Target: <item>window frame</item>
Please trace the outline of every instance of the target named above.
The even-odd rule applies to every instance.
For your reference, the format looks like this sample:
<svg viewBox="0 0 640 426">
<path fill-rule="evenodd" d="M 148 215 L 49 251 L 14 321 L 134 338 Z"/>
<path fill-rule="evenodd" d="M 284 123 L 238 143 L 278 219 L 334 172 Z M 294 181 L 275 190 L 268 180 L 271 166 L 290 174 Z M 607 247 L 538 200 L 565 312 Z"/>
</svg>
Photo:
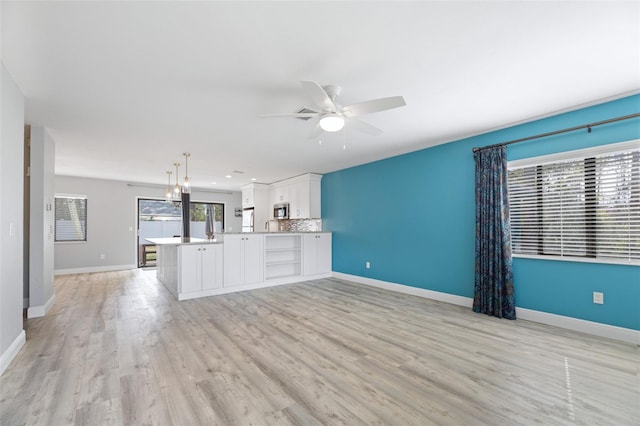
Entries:
<svg viewBox="0 0 640 426">
<path fill-rule="evenodd" d="M 83 244 L 88 242 L 88 198 L 86 195 L 78 194 L 70 194 L 56 193 L 54 196 L 54 203 L 53 210 L 54 216 L 53 220 L 54 224 L 54 244 Z M 58 235 L 57 214 L 58 210 L 56 200 L 59 199 L 84 199 L 84 220 L 83 218 L 84 226 L 84 239 L 58 240 Z"/>
<path fill-rule="evenodd" d="M 617 153 L 640 150 L 640 139 L 557 153 L 508 161 L 507 166 L 508 171 L 536 166 L 539 171 L 546 165 L 569 161 L 583 161 L 585 178 L 585 199 L 595 200 L 596 194 L 595 182 L 596 178 L 595 165 L 596 157 L 604 155 L 613 155 Z M 590 263 L 610 264 L 640 266 L 640 259 L 633 259 L 618 257 L 596 257 L 597 247 L 586 244 L 586 252 L 585 256 L 566 254 L 562 255 L 550 254 L 544 254 L 544 243 L 543 238 L 537 238 L 537 254 L 512 252 L 512 257 L 521 258 Z M 595 224 L 596 214 L 596 205 L 590 208 L 585 205 L 585 241 L 594 240 L 597 232 Z M 540 183 L 538 179 L 536 182 L 538 198 L 538 209 L 542 208 Z M 536 215 L 540 219 L 540 212 Z"/>
</svg>

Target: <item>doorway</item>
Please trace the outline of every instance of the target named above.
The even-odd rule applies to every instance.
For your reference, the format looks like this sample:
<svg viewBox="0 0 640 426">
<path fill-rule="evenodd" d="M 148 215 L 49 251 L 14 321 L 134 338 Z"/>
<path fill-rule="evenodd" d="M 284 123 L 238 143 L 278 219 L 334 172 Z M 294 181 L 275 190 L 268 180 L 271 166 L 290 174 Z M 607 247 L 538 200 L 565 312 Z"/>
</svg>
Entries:
<svg viewBox="0 0 640 426">
<path fill-rule="evenodd" d="M 181 201 L 167 201 L 163 199 L 147 198 L 138 198 L 137 221 L 137 241 L 138 267 L 155 267 L 157 258 L 156 246 L 146 239 L 150 238 L 165 238 L 180 237 L 182 229 Z M 205 230 L 206 210 L 208 205 L 212 206 L 214 214 L 214 229 L 216 233 L 224 232 L 224 204 L 220 203 L 201 201 L 190 201 L 190 225 L 192 238 L 206 238 Z"/>
</svg>

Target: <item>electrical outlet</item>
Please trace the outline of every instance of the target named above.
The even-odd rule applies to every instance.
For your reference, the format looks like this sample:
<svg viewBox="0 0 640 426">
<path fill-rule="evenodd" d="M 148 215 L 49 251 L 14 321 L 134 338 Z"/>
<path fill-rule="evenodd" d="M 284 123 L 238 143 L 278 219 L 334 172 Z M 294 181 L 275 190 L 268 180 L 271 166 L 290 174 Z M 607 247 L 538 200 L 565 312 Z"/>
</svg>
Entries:
<svg viewBox="0 0 640 426">
<path fill-rule="evenodd" d="M 104 255 L 106 254 L 100 254 L 100 259 L 104 260 L 106 256 Z"/>
<path fill-rule="evenodd" d="M 603 304 L 604 302 L 604 297 L 602 292 L 593 292 L 593 303 L 596 304 Z"/>
<path fill-rule="evenodd" d="M 366 261 L 365 264 L 366 269 L 370 269 L 371 265 L 369 261 Z"/>
</svg>

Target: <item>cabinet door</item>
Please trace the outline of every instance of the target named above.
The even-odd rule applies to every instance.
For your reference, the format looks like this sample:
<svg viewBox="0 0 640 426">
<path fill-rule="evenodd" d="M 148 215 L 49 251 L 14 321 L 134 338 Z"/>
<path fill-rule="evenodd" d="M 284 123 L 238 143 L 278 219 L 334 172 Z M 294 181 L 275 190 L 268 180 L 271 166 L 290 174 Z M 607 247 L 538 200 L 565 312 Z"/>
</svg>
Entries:
<svg viewBox="0 0 640 426">
<path fill-rule="evenodd" d="M 327 273 L 331 272 L 332 268 L 332 234 L 318 234 L 318 238 L 316 240 L 316 251 L 317 267 L 316 271 L 318 274 Z"/>
<path fill-rule="evenodd" d="M 309 206 L 309 201 L 307 184 L 304 182 L 300 182 L 290 185 L 289 189 L 290 203 L 290 218 L 295 219 L 308 218 L 310 217 Z"/>
<path fill-rule="evenodd" d="M 178 293 L 184 293 L 196 291 L 201 291 L 201 265 L 200 245 L 183 245 L 178 248 L 179 254 L 178 264 L 179 274 Z"/>
<path fill-rule="evenodd" d="M 304 254 L 303 261 L 304 275 L 310 275 L 323 274 L 331 272 L 332 263 L 331 262 L 331 234 L 304 234 Z"/>
<path fill-rule="evenodd" d="M 223 244 L 224 262 L 223 283 L 224 287 L 228 287 L 243 284 L 244 279 L 243 274 L 243 249 L 244 237 L 237 235 L 225 235 Z"/>
<path fill-rule="evenodd" d="M 317 272 L 317 234 L 305 234 L 303 241 L 303 275 L 315 275 Z"/>
<path fill-rule="evenodd" d="M 222 284 L 221 276 L 223 267 L 222 263 L 221 248 L 218 244 L 214 245 L 202 245 L 201 257 L 202 259 L 201 263 L 202 279 L 202 290 L 206 290 L 220 288 Z"/>
<path fill-rule="evenodd" d="M 251 284 L 264 281 L 264 236 L 249 236 L 244 238 L 244 246 L 243 250 L 244 258 L 244 284 Z"/>
<path fill-rule="evenodd" d="M 254 189 L 252 188 L 243 188 L 242 191 L 242 206 L 243 208 L 247 208 L 254 207 Z"/>
</svg>

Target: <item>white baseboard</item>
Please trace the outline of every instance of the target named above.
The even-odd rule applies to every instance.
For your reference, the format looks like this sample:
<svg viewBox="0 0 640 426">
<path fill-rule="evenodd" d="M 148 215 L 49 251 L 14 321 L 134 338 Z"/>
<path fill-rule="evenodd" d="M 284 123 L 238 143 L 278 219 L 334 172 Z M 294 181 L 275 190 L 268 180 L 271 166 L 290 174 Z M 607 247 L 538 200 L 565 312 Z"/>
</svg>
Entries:
<svg viewBox="0 0 640 426">
<path fill-rule="evenodd" d="M 640 331 L 564 316 L 529 309 L 516 307 L 516 318 L 544 324 L 598 336 L 640 345 Z M 394 283 L 348 274 L 333 272 L 333 277 L 362 284 L 439 301 L 461 306 L 472 308 L 473 304 L 473 298 L 460 296 Z"/>
<path fill-rule="evenodd" d="M 52 306 L 55 300 L 55 294 L 53 294 L 45 304 L 40 306 L 29 306 L 27 310 L 27 318 L 34 318 L 41 317 L 45 316 Z"/>
<path fill-rule="evenodd" d="M 362 284 L 398 292 L 426 298 L 433 300 L 439 301 L 470 308 L 473 306 L 473 299 L 466 297 L 440 292 L 414 287 L 364 277 L 346 274 L 337 272 L 333 272 L 333 277 Z"/>
<path fill-rule="evenodd" d="M 104 272 L 135 269 L 138 267 L 134 264 L 129 264 L 127 265 L 112 265 L 108 266 L 88 267 L 79 268 L 61 269 L 57 269 L 53 272 L 56 276 L 61 275 L 65 275 L 85 273 Z"/>
<path fill-rule="evenodd" d="M 315 275 L 286 277 L 268 280 L 258 283 L 240 286 L 226 287 L 195 292 L 184 293 L 176 294 L 173 289 L 168 286 L 164 286 L 181 301 L 198 298 L 252 290 L 266 288 L 275 286 L 291 284 L 331 277 L 333 273 L 324 273 Z"/>
<path fill-rule="evenodd" d="M 640 331 L 626 328 L 620 327 L 559 315 L 517 307 L 516 312 L 516 318 L 554 326 L 606 338 L 622 341 L 633 344 L 640 345 Z"/>
<path fill-rule="evenodd" d="M 0 375 L 2 375 L 6 369 L 17 355 L 26 342 L 26 334 L 23 329 L 19 334 L 14 340 L 5 352 L 0 355 Z"/>
</svg>

